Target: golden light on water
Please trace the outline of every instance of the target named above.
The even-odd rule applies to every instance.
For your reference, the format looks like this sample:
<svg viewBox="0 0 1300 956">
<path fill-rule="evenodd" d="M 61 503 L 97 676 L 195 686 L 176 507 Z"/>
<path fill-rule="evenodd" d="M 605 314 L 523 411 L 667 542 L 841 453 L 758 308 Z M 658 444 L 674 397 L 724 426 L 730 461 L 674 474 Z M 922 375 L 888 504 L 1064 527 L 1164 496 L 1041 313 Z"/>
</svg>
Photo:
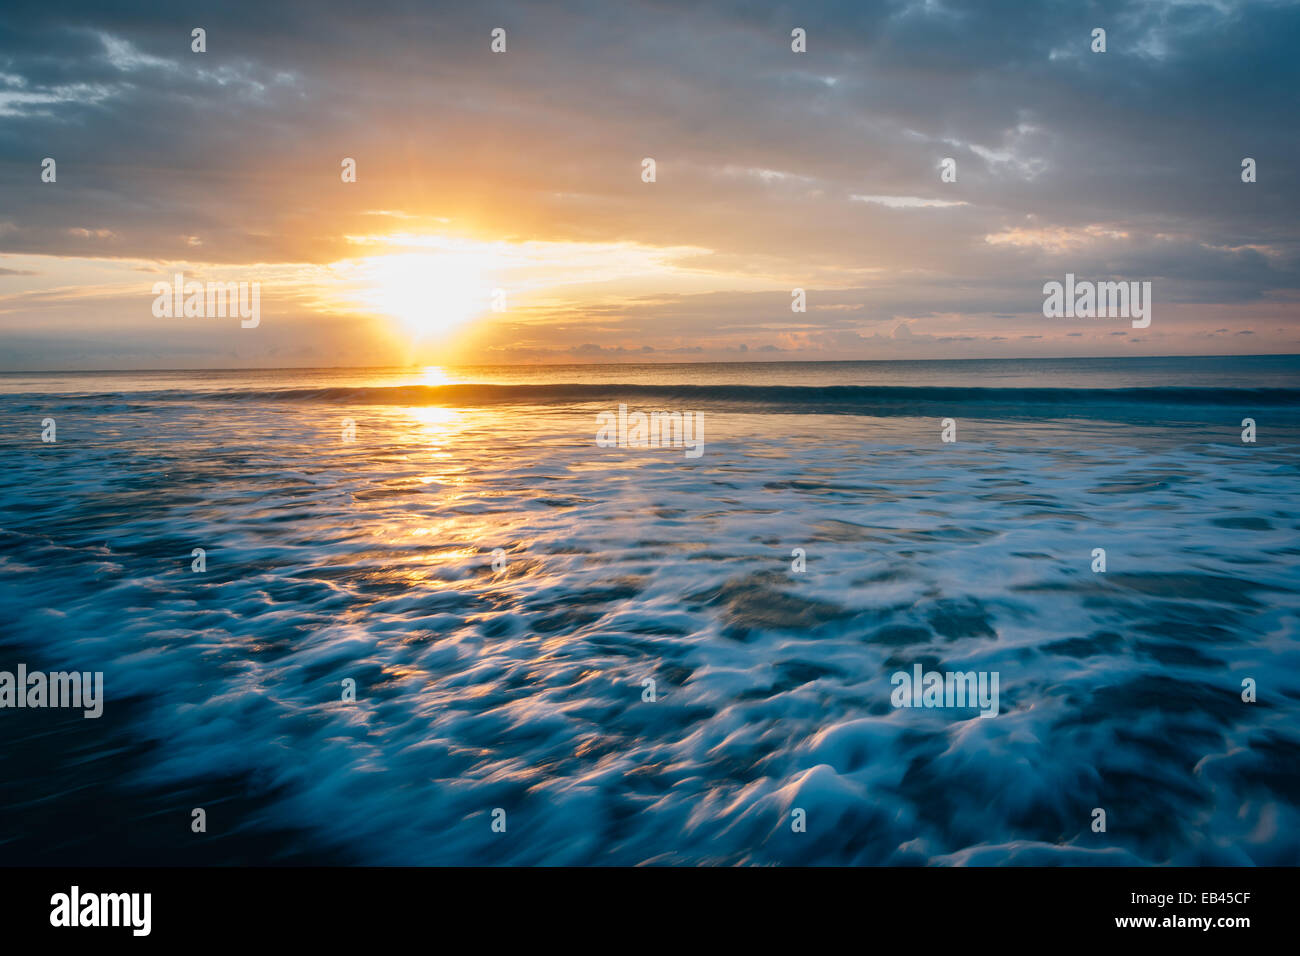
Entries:
<svg viewBox="0 0 1300 956">
<path fill-rule="evenodd" d="M 460 413 L 457 409 L 439 406 L 419 406 L 407 409 L 407 414 L 424 428 L 425 438 L 445 438 L 450 430 L 450 426 L 460 418 Z"/>
<path fill-rule="evenodd" d="M 406 414 L 418 427 L 418 431 L 411 435 L 413 440 L 426 447 L 429 455 L 434 458 L 450 458 L 454 453 L 446 448 L 452 443 L 463 422 L 463 413 L 458 409 L 440 406 L 414 406 L 406 409 Z M 447 479 L 439 476 L 439 482 Z"/>
</svg>

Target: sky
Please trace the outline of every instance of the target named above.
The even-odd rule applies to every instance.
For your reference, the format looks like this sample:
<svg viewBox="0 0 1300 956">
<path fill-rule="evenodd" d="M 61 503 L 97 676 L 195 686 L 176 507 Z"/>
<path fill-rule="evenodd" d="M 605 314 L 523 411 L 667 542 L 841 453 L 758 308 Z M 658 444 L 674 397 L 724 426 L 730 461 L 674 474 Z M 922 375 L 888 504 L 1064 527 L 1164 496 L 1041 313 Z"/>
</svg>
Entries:
<svg viewBox="0 0 1300 956">
<path fill-rule="evenodd" d="M 530 3 L 58 3 L 7 0 L 0 12 L 0 370 L 955 358 L 1300 353 L 1300 138 L 1297 134 L 1300 4 L 1271 2 L 847 3 L 650 2 Z M 1140 330 L 1123 318 L 1046 318 L 1043 285 L 1070 275 L 1080 280 L 1152 283 L 1152 324 Z M 256 282 L 261 310 L 253 328 L 227 316 L 157 315 L 155 282 Z M 1242 159 L 1254 159 L 1256 182 L 1242 182 Z M 1106 52 L 1093 52 L 1093 29 L 1105 29 Z M 806 31 L 806 53 L 792 50 L 794 29 Z M 803 289 L 807 311 L 793 312 L 793 289 Z M 193 51 L 193 29 L 204 30 L 205 52 Z M 955 181 L 942 181 L 943 160 L 954 160 Z M 505 52 L 492 50 L 495 29 L 504 30 Z"/>
</svg>

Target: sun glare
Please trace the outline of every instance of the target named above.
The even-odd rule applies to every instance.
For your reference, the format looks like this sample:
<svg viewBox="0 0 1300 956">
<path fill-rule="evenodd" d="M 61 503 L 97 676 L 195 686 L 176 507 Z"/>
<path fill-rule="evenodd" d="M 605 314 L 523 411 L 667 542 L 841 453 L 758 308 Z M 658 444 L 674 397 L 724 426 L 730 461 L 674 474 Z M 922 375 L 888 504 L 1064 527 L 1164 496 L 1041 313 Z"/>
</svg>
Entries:
<svg viewBox="0 0 1300 956">
<path fill-rule="evenodd" d="M 488 265 L 481 256 L 450 253 L 410 253 L 377 257 L 369 261 L 367 272 L 368 289 L 366 298 L 371 307 L 397 320 L 412 337 L 419 338 L 446 332 L 489 310 L 491 291 L 487 286 L 484 274 Z"/>
<path fill-rule="evenodd" d="M 449 384 L 453 382 L 453 378 L 443 369 L 437 366 L 428 366 L 422 369 L 422 374 L 421 384 L 429 386 L 437 386 Z"/>
</svg>

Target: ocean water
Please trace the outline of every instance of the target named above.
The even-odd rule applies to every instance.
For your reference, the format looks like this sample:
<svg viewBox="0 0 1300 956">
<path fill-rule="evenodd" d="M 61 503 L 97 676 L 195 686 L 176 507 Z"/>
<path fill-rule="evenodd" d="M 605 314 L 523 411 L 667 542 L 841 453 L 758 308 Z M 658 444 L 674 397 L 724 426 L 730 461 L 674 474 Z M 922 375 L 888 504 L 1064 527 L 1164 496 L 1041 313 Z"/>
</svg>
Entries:
<svg viewBox="0 0 1300 956">
<path fill-rule="evenodd" d="M 103 671 L 104 716 L 54 709 L 0 709 L 0 863 L 737 864 L 1300 864 L 1300 546 L 1300 358 L 1252 358 L 709 365 L 0 375 L 0 669 Z M 596 417 L 619 408 L 701 414 L 704 449 L 598 447 Z M 895 708 L 892 676 L 922 669 L 998 674 L 998 716 L 969 707 Z M 206 810 L 207 832 L 191 832 L 192 809 Z M 43 419 L 56 420 L 57 442 L 41 442 Z M 956 442 L 941 441 L 942 419 L 955 420 Z M 1256 421 L 1257 441 L 1242 442 L 1243 418 Z M 192 549 L 205 549 L 206 571 L 192 571 Z"/>
</svg>

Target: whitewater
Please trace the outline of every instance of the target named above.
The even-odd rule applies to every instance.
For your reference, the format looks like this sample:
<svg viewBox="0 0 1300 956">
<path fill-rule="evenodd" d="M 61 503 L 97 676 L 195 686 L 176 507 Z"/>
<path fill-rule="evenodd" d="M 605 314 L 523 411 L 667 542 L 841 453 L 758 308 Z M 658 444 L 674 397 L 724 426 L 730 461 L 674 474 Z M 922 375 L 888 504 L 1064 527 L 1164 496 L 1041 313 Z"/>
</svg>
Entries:
<svg viewBox="0 0 1300 956">
<path fill-rule="evenodd" d="M 0 669 L 103 672 L 102 718 L 48 709 L 0 710 L 0 863 L 743 864 L 1297 864 L 1300 860 L 1300 658 L 1297 641 L 1300 438 L 1295 358 L 1130 362 L 860 364 L 459 370 L 434 384 L 411 370 L 0 375 Z M 597 417 L 623 403 L 705 415 L 706 451 L 597 446 Z M 890 676 L 914 669 L 999 674 L 999 710 L 893 707 Z M 202 807 L 208 832 L 191 832 L 191 810 Z M 41 442 L 43 419 L 57 421 L 57 442 Z M 1243 418 L 1257 422 L 1257 441 L 1242 442 Z M 956 442 L 942 441 L 942 419 L 955 420 Z"/>
</svg>

